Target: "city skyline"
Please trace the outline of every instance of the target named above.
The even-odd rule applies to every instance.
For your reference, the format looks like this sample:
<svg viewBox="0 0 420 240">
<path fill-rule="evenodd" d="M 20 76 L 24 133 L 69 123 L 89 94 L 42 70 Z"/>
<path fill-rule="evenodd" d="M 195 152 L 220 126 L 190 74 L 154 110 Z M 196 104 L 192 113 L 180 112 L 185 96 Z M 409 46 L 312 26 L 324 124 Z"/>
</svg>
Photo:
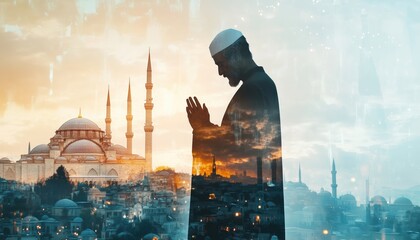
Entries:
<svg viewBox="0 0 420 240">
<path fill-rule="evenodd" d="M 380 193 L 384 187 L 395 189 L 407 189 L 416 185 L 416 161 L 419 151 L 419 114 L 418 93 L 419 43 L 420 37 L 418 7 L 414 3 L 322 1 L 289 2 L 285 1 L 256 2 L 244 4 L 235 1 L 229 2 L 178 1 L 173 3 L 117 1 L 107 3 L 78 1 L 42 3 L 18 1 L 0 4 L 0 41 L 3 53 L 0 59 L 0 141 L 0 156 L 17 160 L 26 150 L 29 141 L 34 146 L 48 141 L 52 133 L 66 120 L 77 116 L 81 106 L 83 116 L 90 119 L 105 129 L 105 106 L 107 87 L 110 86 L 112 106 L 112 131 L 115 142 L 124 143 L 126 128 L 126 89 L 131 78 L 133 117 L 133 132 L 144 132 L 144 81 L 149 46 L 153 57 L 154 83 L 154 167 L 166 165 L 183 172 L 191 172 L 191 133 L 185 112 L 185 97 L 197 95 L 209 107 L 212 122 L 219 123 L 227 103 L 236 89 L 228 87 L 227 81 L 219 76 L 208 51 L 208 45 L 216 33 L 225 28 L 233 27 L 242 31 L 248 40 L 255 59 L 270 75 L 276 83 L 279 94 L 283 135 L 283 161 L 286 180 L 297 180 L 298 162 L 303 166 L 304 180 L 312 190 L 330 189 L 329 168 L 334 157 L 337 167 L 338 195 L 350 192 L 355 195 L 359 203 L 364 201 L 364 185 L 367 178 L 371 180 L 371 191 Z M 133 139 L 133 152 L 144 156 L 144 140 L 136 134 Z"/>
</svg>

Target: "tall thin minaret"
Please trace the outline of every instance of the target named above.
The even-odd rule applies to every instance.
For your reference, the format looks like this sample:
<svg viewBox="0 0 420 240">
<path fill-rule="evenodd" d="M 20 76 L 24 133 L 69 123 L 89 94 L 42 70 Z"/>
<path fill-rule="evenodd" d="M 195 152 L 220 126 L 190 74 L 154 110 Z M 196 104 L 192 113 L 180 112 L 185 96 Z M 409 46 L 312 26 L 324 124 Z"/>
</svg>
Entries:
<svg viewBox="0 0 420 240">
<path fill-rule="evenodd" d="M 133 117 L 132 112 L 131 90 L 131 84 L 129 79 L 128 93 L 127 102 L 127 113 L 126 117 L 127 123 L 127 130 L 126 134 L 127 144 L 127 149 L 129 154 L 132 154 L 132 139 L 134 135 L 132 131 L 132 121 Z"/>
<path fill-rule="evenodd" d="M 28 146 L 28 154 L 29 154 L 31 150 L 31 145 L 29 141 Z"/>
<path fill-rule="evenodd" d="M 111 137 L 111 109 L 110 98 L 110 94 L 109 85 L 108 87 L 107 101 L 106 108 L 106 116 L 105 120 L 106 126 L 106 130 L 105 134 L 110 141 Z"/>
<path fill-rule="evenodd" d="M 299 162 L 299 183 L 302 183 L 301 172 L 301 166 Z"/>
<path fill-rule="evenodd" d="M 213 161 L 212 168 L 212 172 L 211 176 L 214 177 L 215 177 L 217 173 L 216 172 L 216 164 L 215 157 L 213 154 Z"/>
<path fill-rule="evenodd" d="M 332 168 L 332 172 L 331 170 L 332 176 L 332 185 L 331 183 L 332 191 L 332 195 L 334 199 L 337 199 L 337 186 L 338 186 L 336 182 L 336 173 L 337 173 L 335 165 L 335 161 L 333 158 Z"/>
<path fill-rule="evenodd" d="M 146 112 L 144 131 L 145 131 L 145 151 L 146 167 L 146 171 L 151 173 L 152 169 L 152 133 L 154 128 L 152 124 L 152 111 L 154 104 L 153 106 L 152 90 L 153 86 L 152 79 L 152 72 L 150 56 L 150 48 L 149 50 L 147 70 L 147 81 L 145 85 L 146 91 L 146 102 L 144 105 Z"/>
<path fill-rule="evenodd" d="M 370 193 L 369 184 L 369 179 L 367 179 L 365 183 L 366 197 L 366 204 L 369 204 L 370 200 L 370 195 L 369 197 Z"/>
</svg>

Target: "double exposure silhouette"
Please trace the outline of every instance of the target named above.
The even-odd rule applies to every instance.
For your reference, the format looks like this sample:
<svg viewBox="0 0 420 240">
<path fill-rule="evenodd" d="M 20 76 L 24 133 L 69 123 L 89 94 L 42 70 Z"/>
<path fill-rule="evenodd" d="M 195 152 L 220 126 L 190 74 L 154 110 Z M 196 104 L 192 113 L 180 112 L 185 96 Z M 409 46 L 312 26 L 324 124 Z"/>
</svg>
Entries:
<svg viewBox="0 0 420 240">
<path fill-rule="evenodd" d="M 249 239 L 253 238 L 270 239 L 284 239 L 284 215 L 280 116 L 277 91 L 273 80 L 265 73 L 264 69 L 256 64 L 253 59 L 247 41 L 240 31 L 228 29 L 218 34 L 210 45 L 210 51 L 218 70 L 219 75 L 228 78 L 230 86 L 235 87 L 242 81 L 241 85 L 229 103 L 220 126 L 210 123 L 210 114 L 205 104 L 201 104 L 197 97 L 188 97 L 186 108 L 188 119 L 193 130 L 193 144 L 192 149 L 193 159 L 191 199 L 189 226 L 189 239 Z"/>
</svg>

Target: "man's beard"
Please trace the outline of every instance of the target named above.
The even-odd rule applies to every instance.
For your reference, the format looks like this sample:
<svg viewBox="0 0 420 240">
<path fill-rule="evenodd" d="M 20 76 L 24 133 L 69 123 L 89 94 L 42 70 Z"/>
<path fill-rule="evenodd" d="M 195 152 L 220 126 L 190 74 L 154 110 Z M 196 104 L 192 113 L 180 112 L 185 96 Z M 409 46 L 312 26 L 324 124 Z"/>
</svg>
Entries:
<svg viewBox="0 0 420 240">
<path fill-rule="evenodd" d="M 240 83 L 240 80 L 238 79 L 229 79 L 229 84 L 231 87 L 235 87 L 239 85 L 238 84 Z"/>
</svg>

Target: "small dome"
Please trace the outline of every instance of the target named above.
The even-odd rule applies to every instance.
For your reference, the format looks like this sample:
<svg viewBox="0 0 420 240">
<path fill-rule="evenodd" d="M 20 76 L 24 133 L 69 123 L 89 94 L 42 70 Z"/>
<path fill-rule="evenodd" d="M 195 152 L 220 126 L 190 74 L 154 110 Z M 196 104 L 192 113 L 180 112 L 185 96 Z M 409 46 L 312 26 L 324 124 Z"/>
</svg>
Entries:
<svg viewBox="0 0 420 240">
<path fill-rule="evenodd" d="M 54 206 L 54 207 L 59 208 L 74 208 L 79 206 L 73 201 L 69 199 L 62 199 L 58 201 L 57 201 Z"/>
<path fill-rule="evenodd" d="M 72 222 L 75 223 L 82 223 L 83 221 L 84 220 L 80 217 L 75 217 Z"/>
<path fill-rule="evenodd" d="M 92 130 L 101 131 L 97 124 L 90 120 L 89 119 L 80 117 L 81 118 L 74 118 L 67 121 L 63 124 L 62 125 L 57 131 L 72 130 Z"/>
<path fill-rule="evenodd" d="M 41 218 L 41 220 L 47 220 L 48 218 L 48 216 L 47 215 L 43 215 Z"/>
<path fill-rule="evenodd" d="M 0 163 L 11 163 L 10 159 L 6 157 L 4 157 L 0 159 Z"/>
<path fill-rule="evenodd" d="M 86 153 L 103 154 L 102 148 L 95 143 L 89 140 L 83 139 L 82 140 L 78 140 L 72 143 L 67 146 L 63 153 L 66 154 L 71 154 Z"/>
<path fill-rule="evenodd" d="M 128 151 L 127 148 L 126 148 L 123 146 L 116 144 L 117 145 L 112 145 L 110 148 L 110 150 L 115 150 L 117 154 L 122 155 L 128 155 Z"/>
<path fill-rule="evenodd" d="M 346 194 L 339 197 L 340 201 L 344 204 L 349 204 L 356 205 L 357 203 L 356 199 L 353 195 L 349 194 Z"/>
<path fill-rule="evenodd" d="M 160 237 L 157 235 L 153 233 L 148 233 L 150 234 L 146 234 L 143 238 L 145 240 L 160 240 Z"/>
<path fill-rule="evenodd" d="M 95 232 L 91 229 L 88 228 L 86 229 L 85 230 L 81 232 L 80 236 L 83 237 L 95 237 L 97 236 Z"/>
<path fill-rule="evenodd" d="M 122 232 L 118 234 L 117 233 L 117 238 L 115 239 L 120 240 L 133 240 L 137 239 L 130 233 L 125 231 L 123 232 Z"/>
<path fill-rule="evenodd" d="M 44 154 L 49 153 L 50 149 L 48 145 L 46 144 L 41 144 L 37 146 L 32 149 L 29 154 Z"/>
<path fill-rule="evenodd" d="M 413 205 L 410 199 L 404 197 L 400 197 L 398 198 L 394 201 L 394 205 L 405 206 L 413 206 Z"/>
<path fill-rule="evenodd" d="M 36 159 L 34 160 L 42 161 L 40 160 L 44 160 L 43 157 L 39 156 L 34 158 Z"/>
<path fill-rule="evenodd" d="M 378 195 L 374 196 L 371 200 L 371 202 L 375 205 L 387 206 L 387 202 L 384 197 L 380 196 L 381 195 Z"/>
<path fill-rule="evenodd" d="M 36 217 L 32 216 L 28 216 L 26 217 L 25 217 L 22 221 L 26 223 L 33 222 L 38 222 L 39 221 Z"/>
<path fill-rule="evenodd" d="M 66 161 L 67 159 L 65 157 L 61 156 L 57 158 L 57 160 L 62 161 Z"/>
</svg>

